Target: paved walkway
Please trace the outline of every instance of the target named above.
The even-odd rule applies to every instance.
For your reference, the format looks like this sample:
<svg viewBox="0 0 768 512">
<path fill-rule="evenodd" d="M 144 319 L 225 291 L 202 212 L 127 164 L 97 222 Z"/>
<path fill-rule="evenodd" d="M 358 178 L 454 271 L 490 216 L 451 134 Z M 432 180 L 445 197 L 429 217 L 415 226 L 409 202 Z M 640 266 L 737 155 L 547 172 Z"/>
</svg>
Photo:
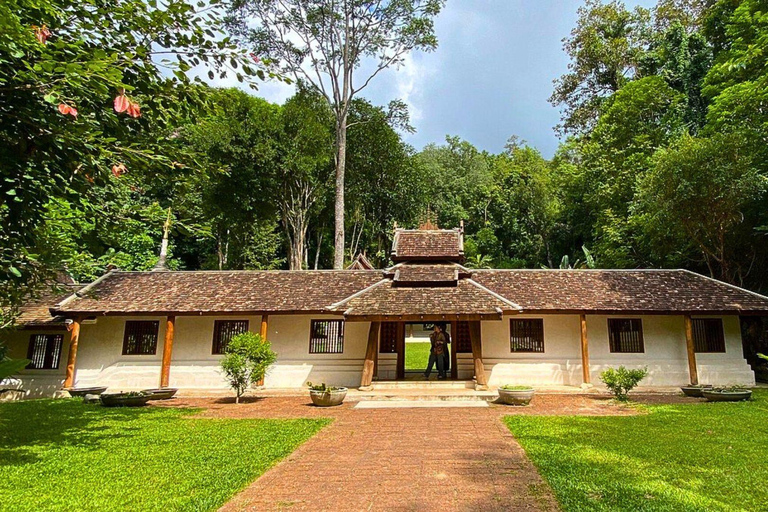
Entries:
<svg viewBox="0 0 768 512">
<path fill-rule="evenodd" d="M 487 408 L 355 409 L 352 401 L 338 408 L 324 409 L 308 406 L 306 398 L 277 397 L 251 400 L 236 406 L 226 399 L 181 399 L 174 404 L 207 407 L 206 415 L 220 417 L 334 417 L 335 421 L 227 503 L 221 510 L 294 511 L 481 511 L 558 510 L 551 491 L 500 419 L 506 414 L 634 414 L 632 410 L 609 405 L 605 400 L 582 396 L 536 396 L 533 406 L 525 408 L 493 406 Z"/>
</svg>

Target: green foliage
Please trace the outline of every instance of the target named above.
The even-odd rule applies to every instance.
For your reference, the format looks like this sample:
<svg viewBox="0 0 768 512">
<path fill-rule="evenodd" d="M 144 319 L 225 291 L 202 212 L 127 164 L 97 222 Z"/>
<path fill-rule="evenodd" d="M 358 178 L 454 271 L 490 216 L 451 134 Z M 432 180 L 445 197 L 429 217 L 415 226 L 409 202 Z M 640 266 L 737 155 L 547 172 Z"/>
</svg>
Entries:
<svg viewBox="0 0 768 512">
<path fill-rule="evenodd" d="M 761 510 L 768 499 L 768 489 L 765 484 L 768 473 L 768 461 L 765 456 L 766 435 L 765 418 L 768 413 L 768 392 L 758 389 L 753 391 L 754 401 L 737 403 L 690 403 L 683 405 L 648 405 L 643 407 L 647 413 L 628 416 L 539 416 L 517 415 L 504 417 L 504 421 L 554 492 L 563 511 L 703 511 Z"/>
<path fill-rule="evenodd" d="M 0 340 L 0 382 L 9 377 L 11 377 L 24 368 L 31 362 L 25 359 L 15 360 L 7 357 L 8 347 L 4 341 Z"/>
<path fill-rule="evenodd" d="M 600 378 L 609 390 L 615 397 L 618 401 L 628 401 L 628 392 L 638 385 L 640 381 L 644 379 L 648 374 L 647 368 L 639 369 L 628 369 L 620 365 L 617 369 L 609 368 L 600 373 Z"/>
<path fill-rule="evenodd" d="M 308 388 L 312 391 L 327 392 L 329 393 L 338 391 L 344 388 L 332 386 L 328 386 L 324 383 L 320 384 L 314 384 L 311 382 L 307 382 Z"/>
<path fill-rule="evenodd" d="M 507 384 L 509 385 L 504 385 L 499 388 L 500 389 L 511 391 L 529 391 L 534 389 L 530 386 L 520 385 L 511 385 Z"/>
<path fill-rule="evenodd" d="M 236 391 L 236 403 L 239 403 L 239 399 L 251 385 L 263 379 L 269 366 L 275 362 L 277 356 L 271 349 L 270 343 L 259 335 L 251 332 L 247 332 L 235 336 L 229 341 L 224 356 L 220 362 L 221 368 L 230 385 Z"/>
<path fill-rule="evenodd" d="M 0 405 L 0 437 L 3 441 L 3 449 L 0 453 L 0 501 L 4 509 L 23 511 L 48 510 L 211 510 L 216 509 L 319 431 L 329 421 L 308 419 L 287 420 L 198 418 L 196 409 L 156 407 L 112 409 L 86 406 L 78 399 L 66 400 L 31 400 Z"/>
</svg>

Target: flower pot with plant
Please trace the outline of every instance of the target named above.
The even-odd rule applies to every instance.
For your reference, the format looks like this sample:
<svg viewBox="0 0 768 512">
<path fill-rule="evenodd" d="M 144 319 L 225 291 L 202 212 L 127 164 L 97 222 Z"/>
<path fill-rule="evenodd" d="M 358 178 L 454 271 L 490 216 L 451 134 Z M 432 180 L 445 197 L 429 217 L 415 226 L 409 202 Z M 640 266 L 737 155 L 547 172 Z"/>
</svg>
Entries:
<svg viewBox="0 0 768 512">
<path fill-rule="evenodd" d="M 696 385 L 681 386 L 681 389 L 685 396 L 692 397 L 703 397 L 702 392 L 706 390 L 711 389 L 713 386 L 709 384 L 698 384 Z"/>
<path fill-rule="evenodd" d="M 534 397 L 535 391 L 532 387 L 523 385 L 506 385 L 500 387 L 498 390 L 500 402 L 509 405 L 520 405 L 524 406 L 529 404 Z"/>
<path fill-rule="evenodd" d="M 318 385 L 308 382 L 310 393 L 310 398 L 315 406 L 326 407 L 341 405 L 349 389 L 345 387 L 338 387 L 328 386 L 324 383 Z"/>
<path fill-rule="evenodd" d="M 742 386 L 730 386 L 728 387 L 720 387 L 704 390 L 702 393 L 706 400 L 712 402 L 732 402 L 748 400 L 752 397 L 752 391 Z"/>
<path fill-rule="evenodd" d="M 140 407 L 146 405 L 150 399 L 150 395 L 139 391 L 133 391 L 131 392 L 109 393 L 102 393 L 99 397 L 102 405 L 106 407 Z"/>
</svg>

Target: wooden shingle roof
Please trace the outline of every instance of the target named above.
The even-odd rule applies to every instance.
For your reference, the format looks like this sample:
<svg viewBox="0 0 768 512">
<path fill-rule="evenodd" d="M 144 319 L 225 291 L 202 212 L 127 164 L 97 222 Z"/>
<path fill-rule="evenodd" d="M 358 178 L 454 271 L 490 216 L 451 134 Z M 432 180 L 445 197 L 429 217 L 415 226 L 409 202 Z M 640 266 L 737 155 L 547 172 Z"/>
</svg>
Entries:
<svg viewBox="0 0 768 512">
<path fill-rule="evenodd" d="M 442 230 L 438 229 L 432 230 L 419 229 L 415 230 L 396 229 L 394 237 L 391 255 L 392 260 L 396 262 L 409 261 L 445 261 L 460 262 L 464 260 L 463 233 L 461 229 Z"/>
</svg>

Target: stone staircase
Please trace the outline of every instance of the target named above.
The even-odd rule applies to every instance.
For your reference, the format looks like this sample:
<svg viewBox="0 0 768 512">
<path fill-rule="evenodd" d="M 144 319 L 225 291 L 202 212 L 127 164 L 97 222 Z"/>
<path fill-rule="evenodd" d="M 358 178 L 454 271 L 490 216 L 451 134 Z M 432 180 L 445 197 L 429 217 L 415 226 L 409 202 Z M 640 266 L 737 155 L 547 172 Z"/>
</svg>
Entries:
<svg viewBox="0 0 768 512">
<path fill-rule="evenodd" d="M 482 401 L 491 402 L 497 399 L 498 395 L 496 391 L 481 391 L 475 390 L 475 384 L 473 380 L 447 380 L 445 381 L 378 381 L 374 382 L 370 391 L 350 390 L 347 399 L 362 401 L 458 401 Z"/>
</svg>

